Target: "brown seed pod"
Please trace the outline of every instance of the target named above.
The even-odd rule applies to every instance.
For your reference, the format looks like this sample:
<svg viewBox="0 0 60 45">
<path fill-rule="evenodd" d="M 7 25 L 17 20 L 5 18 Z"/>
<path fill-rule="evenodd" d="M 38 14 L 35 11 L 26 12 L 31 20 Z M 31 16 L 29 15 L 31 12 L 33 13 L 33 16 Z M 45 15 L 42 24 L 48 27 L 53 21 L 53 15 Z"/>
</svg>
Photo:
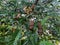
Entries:
<svg viewBox="0 0 60 45">
<path fill-rule="evenodd" d="M 34 26 L 30 26 L 29 29 L 32 30 Z"/>
<path fill-rule="evenodd" d="M 20 18 L 21 14 L 19 12 L 18 15 L 15 17 Z"/>
<path fill-rule="evenodd" d="M 36 0 L 34 4 L 32 4 L 31 9 L 33 10 L 35 6 L 35 4 L 36 6 L 39 0 Z"/>
<path fill-rule="evenodd" d="M 34 3 L 31 7 L 32 11 L 33 10 L 35 6 Z"/>
<path fill-rule="evenodd" d="M 43 33 L 42 29 L 39 29 L 38 32 L 39 35 L 42 35 Z"/>
<path fill-rule="evenodd" d="M 15 19 L 19 19 L 21 16 L 21 14 L 19 12 L 16 17 L 15 18 Z"/>
<path fill-rule="evenodd" d="M 41 22 L 38 22 L 38 29 L 42 29 L 42 27 Z"/>
<path fill-rule="evenodd" d="M 43 30 L 42 26 L 40 22 L 38 22 L 38 34 L 41 35 L 43 34 Z"/>
<path fill-rule="evenodd" d="M 30 7 L 26 7 L 28 6 L 24 7 L 24 9 L 23 9 L 26 14 L 30 14 L 32 12 L 32 8 Z"/>
<path fill-rule="evenodd" d="M 29 29 L 32 30 L 34 26 L 34 20 L 30 20 L 29 25 Z"/>
</svg>

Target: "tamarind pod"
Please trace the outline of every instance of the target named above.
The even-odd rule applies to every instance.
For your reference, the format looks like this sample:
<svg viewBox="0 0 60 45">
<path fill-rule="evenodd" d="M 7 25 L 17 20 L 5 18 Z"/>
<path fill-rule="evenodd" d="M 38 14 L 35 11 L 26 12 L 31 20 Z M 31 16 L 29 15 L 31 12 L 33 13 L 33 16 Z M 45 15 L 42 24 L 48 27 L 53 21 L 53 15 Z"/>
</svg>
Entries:
<svg viewBox="0 0 60 45">
<path fill-rule="evenodd" d="M 21 15 L 19 12 L 16 17 L 13 19 L 19 19 Z"/>
<path fill-rule="evenodd" d="M 32 30 L 34 26 L 34 21 L 31 20 L 29 23 L 29 29 Z"/>
<path fill-rule="evenodd" d="M 43 34 L 43 29 L 40 22 L 38 22 L 38 34 L 41 35 Z"/>
</svg>

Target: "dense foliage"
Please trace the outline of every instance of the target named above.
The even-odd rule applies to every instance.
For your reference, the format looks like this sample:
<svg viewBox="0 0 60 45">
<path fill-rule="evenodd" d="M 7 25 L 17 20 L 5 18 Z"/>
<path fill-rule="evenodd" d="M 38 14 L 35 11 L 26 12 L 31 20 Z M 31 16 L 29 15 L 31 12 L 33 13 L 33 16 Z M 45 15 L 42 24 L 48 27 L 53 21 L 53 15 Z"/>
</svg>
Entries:
<svg viewBox="0 0 60 45">
<path fill-rule="evenodd" d="M 0 0 L 0 45 L 60 45 L 59 42 L 60 44 L 60 0 Z"/>
</svg>

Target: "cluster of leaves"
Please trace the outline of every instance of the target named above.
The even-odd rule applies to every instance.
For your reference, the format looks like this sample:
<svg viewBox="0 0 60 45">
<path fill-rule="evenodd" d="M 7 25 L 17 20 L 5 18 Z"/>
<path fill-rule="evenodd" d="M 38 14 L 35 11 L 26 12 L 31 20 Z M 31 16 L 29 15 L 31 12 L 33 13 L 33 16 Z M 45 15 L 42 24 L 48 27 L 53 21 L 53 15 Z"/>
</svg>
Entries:
<svg viewBox="0 0 60 45">
<path fill-rule="evenodd" d="M 21 1 L 23 0 L 1 0 L 0 3 L 0 45 L 55 45 L 56 43 L 56 42 L 60 41 L 60 12 L 59 14 L 60 10 L 59 12 L 60 6 L 59 7 L 60 1 L 54 0 L 49 0 L 51 1 L 47 0 L 39 0 L 38 4 L 34 7 L 34 9 L 30 14 L 26 14 L 24 11 L 24 7 L 29 6 L 27 7 L 33 6 L 31 5 L 35 2 L 32 0 L 32 2 L 30 2 L 25 0 Z M 39 35 L 37 31 L 38 31 L 38 21 L 40 21 L 43 29 L 43 34 L 41 35 Z M 34 26 L 33 30 L 30 30 L 29 27 L 30 23 L 29 25 L 29 21 L 31 18 L 34 19 Z M 19 15 L 18 17 L 17 15 L 18 15 Z M 16 19 L 16 15 L 17 17 Z M 53 42 L 55 43 L 52 43 Z"/>
</svg>

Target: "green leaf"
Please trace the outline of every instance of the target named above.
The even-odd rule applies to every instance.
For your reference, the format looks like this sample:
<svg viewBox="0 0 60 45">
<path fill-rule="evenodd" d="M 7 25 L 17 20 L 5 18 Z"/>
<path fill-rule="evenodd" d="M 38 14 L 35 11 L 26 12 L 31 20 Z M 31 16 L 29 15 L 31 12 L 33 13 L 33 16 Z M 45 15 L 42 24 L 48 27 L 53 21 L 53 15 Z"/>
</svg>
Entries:
<svg viewBox="0 0 60 45">
<path fill-rule="evenodd" d="M 55 45 L 53 43 L 47 40 L 44 40 L 40 42 L 39 45 Z"/>
<path fill-rule="evenodd" d="M 14 41 L 13 45 L 17 45 L 17 41 L 21 38 L 21 32 L 19 31 Z"/>
<path fill-rule="evenodd" d="M 45 24 L 49 17 L 50 16 L 46 16 L 43 20 L 42 18 L 41 24 L 44 25 Z"/>
</svg>

